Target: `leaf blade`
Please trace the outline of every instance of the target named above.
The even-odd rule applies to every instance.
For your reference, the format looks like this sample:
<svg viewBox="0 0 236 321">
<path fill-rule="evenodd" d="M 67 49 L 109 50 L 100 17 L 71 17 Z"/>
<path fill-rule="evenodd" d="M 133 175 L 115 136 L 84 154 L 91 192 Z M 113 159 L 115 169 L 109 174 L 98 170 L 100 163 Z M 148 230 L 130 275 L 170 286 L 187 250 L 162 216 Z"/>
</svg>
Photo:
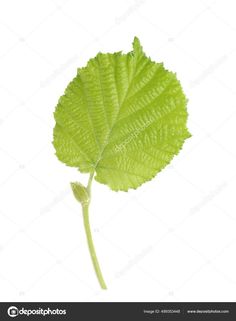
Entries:
<svg viewBox="0 0 236 321">
<path fill-rule="evenodd" d="M 162 64 L 153 62 L 145 55 L 138 39 L 134 38 L 133 51 L 127 54 L 118 53 L 110 54 L 99 54 L 88 62 L 87 66 L 78 70 L 78 74 L 72 81 L 59 101 L 55 114 L 56 125 L 54 129 L 54 144 L 58 158 L 67 165 L 77 167 L 83 172 L 91 173 L 96 172 L 95 178 L 98 182 L 108 185 L 111 189 L 126 191 L 130 188 L 136 188 L 153 177 L 169 163 L 182 147 L 186 138 L 190 137 L 186 124 L 187 120 L 186 99 L 181 86 L 175 75 L 164 68 Z M 67 137 L 63 132 L 67 132 Z"/>
</svg>

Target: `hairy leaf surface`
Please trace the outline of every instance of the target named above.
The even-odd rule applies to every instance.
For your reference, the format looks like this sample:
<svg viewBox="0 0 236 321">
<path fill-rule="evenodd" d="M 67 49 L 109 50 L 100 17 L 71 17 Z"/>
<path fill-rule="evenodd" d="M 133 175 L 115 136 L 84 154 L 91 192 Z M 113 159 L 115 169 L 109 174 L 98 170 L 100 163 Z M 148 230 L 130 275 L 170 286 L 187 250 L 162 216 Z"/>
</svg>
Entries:
<svg viewBox="0 0 236 321">
<path fill-rule="evenodd" d="M 77 167 L 82 173 L 95 173 L 95 178 L 98 182 L 106 184 L 112 189 L 126 191 L 130 188 L 136 188 L 152 178 L 168 164 L 181 148 L 186 138 L 190 136 L 186 126 L 187 118 L 186 104 L 187 102 L 181 86 L 174 73 L 166 70 L 161 63 L 154 62 L 144 54 L 139 41 L 136 37 L 133 43 L 133 50 L 127 54 L 119 52 L 111 54 L 100 53 L 88 62 L 86 67 L 78 69 L 77 75 L 67 87 L 64 95 L 60 98 L 54 115 L 56 122 L 54 130 L 54 145 L 57 157 L 68 166 Z"/>
</svg>

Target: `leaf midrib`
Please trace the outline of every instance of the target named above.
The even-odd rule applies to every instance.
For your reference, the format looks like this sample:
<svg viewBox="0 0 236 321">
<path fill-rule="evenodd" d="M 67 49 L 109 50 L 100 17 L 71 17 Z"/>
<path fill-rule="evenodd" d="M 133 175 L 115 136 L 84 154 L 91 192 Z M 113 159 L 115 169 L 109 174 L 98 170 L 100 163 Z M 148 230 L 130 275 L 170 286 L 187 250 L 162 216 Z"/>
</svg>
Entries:
<svg viewBox="0 0 236 321">
<path fill-rule="evenodd" d="M 135 66 L 133 68 L 133 72 L 130 83 L 128 84 L 126 92 L 123 99 L 121 103 L 120 102 L 119 110 L 116 116 L 109 132 L 106 139 L 105 140 L 104 144 L 98 157 L 98 159 L 94 166 L 94 173 L 97 168 L 105 150 L 108 144 L 110 138 L 112 134 L 114 128 L 118 119 L 123 105 L 127 97 L 132 84 L 136 75 L 134 74 L 137 70 L 136 71 L 137 62 L 139 61 L 135 61 L 138 59 L 134 56 L 133 55 L 133 59 L 132 63 L 134 64 L 136 62 Z M 140 73 L 142 71 L 141 69 Z M 144 65 L 145 67 L 145 64 Z"/>
</svg>

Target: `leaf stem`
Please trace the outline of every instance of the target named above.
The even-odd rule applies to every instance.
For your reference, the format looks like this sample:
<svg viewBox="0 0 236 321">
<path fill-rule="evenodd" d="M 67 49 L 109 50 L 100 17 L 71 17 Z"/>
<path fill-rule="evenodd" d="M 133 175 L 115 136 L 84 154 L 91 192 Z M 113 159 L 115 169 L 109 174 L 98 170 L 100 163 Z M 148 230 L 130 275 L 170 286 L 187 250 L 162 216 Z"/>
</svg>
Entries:
<svg viewBox="0 0 236 321">
<path fill-rule="evenodd" d="M 89 219 L 89 202 L 87 203 L 83 203 L 82 206 L 84 224 L 87 240 L 88 245 L 91 258 L 97 278 L 102 289 L 107 289 L 99 264 L 96 254 L 96 253 L 93 241 L 92 236 Z M 87 189 L 89 195 L 89 199 L 90 199 L 91 191 L 91 186 L 94 174 L 95 173 L 91 173 L 89 179 Z"/>
<path fill-rule="evenodd" d="M 92 181 L 94 176 L 94 172 L 90 173 L 90 174 L 87 186 L 87 191 L 91 199 L 91 189 Z"/>
</svg>

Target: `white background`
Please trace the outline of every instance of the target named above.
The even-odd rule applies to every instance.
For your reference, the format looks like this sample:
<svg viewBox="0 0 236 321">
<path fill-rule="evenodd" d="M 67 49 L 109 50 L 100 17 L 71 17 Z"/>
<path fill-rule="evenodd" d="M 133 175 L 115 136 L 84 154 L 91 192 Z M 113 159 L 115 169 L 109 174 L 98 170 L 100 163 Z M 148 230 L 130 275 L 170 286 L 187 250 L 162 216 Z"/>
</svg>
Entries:
<svg viewBox="0 0 236 321">
<path fill-rule="evenodd" d="M 236 89 L 235 85 L 236 49 L 236 33 L 235 4 L 233 0 L 200 0 L 196 1 L 182 0 L 121 0 L 117 1 L 105 0 L 96 1 L 60 0 L 14 0 L 1 2 L 0 19 L 0 256 L 0 301 L 217 301 L 235 300 L 236 286 L 236 242 L 236 208 L 235 204 L 236 172 L 236 125 Z M 65 166 L 56 159 L 51 141 L 54 124 L 53 112 L 58 99 L 71 79 L 75 76 L 77 67 L 81 67 L 98 52 L 130 51 L 134 35 L 139 37 L 145 51 L 154 60 L 165 63 L 167 68 L 176 72 L 189 99 L 189 129 L 193 136 L 186 142 L 182 151 L 165 170 L 154 179 L 137 190 L 126 193 L 111 192 L 106 186 L 94 182 L 91 212 L 91 223 L 98 255 L 108 287 L 107 291 L 100 290 L 90 260 L 83 228 L 80 206 L 74 199 L 70 190 L 69 182 L 76 180 L 84 182 L 88 179 L 72 168 Z"/>
</svg>

